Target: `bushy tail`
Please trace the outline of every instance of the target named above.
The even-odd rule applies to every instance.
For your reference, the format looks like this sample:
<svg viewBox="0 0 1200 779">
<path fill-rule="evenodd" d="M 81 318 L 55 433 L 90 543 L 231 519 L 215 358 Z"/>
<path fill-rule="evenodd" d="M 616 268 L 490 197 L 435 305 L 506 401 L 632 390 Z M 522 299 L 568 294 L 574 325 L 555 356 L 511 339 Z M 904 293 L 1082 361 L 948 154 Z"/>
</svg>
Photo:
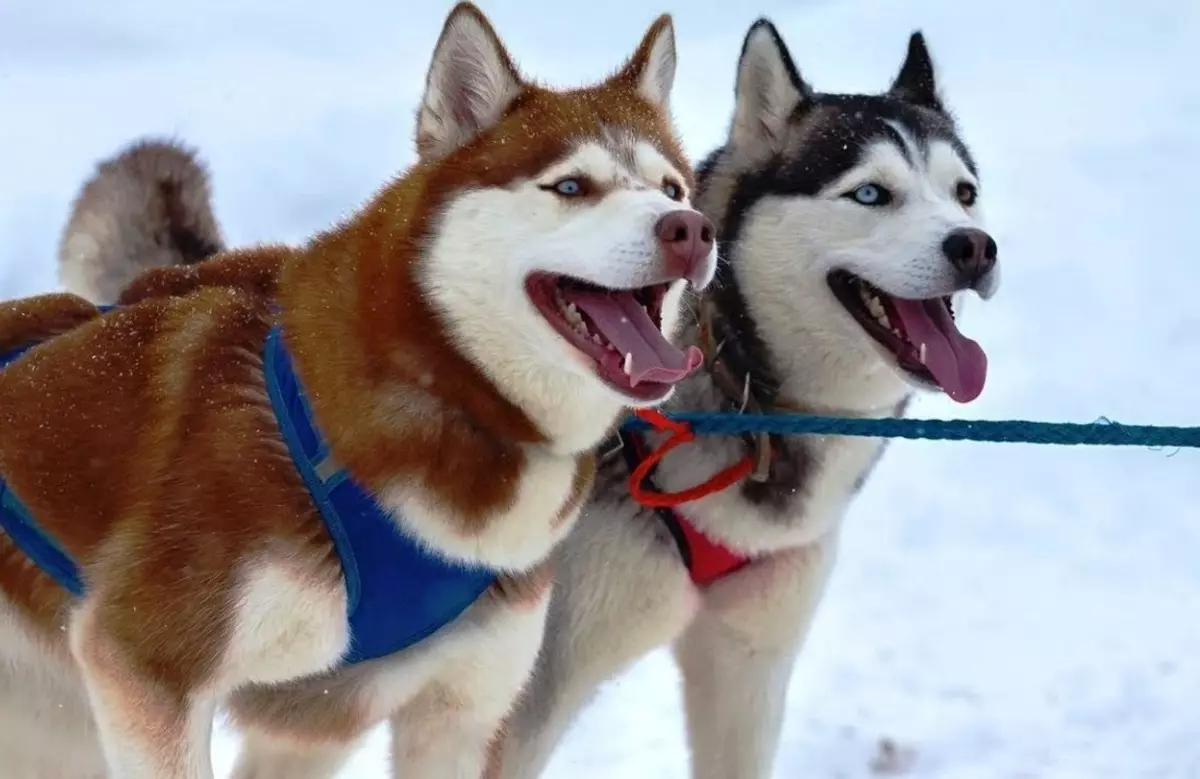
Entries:
<svg viewBox="0 0 1200 779">
<path fill-rule="evenodd" d="M 84 185 L 74 203 L 59 246 L 59 281 L 67 290 L 98 304 L 114 304 L 122 291 L 141 271 L 155 267 L 192 264 L 224 250 L 224 241 L 211 206 L 211 190 L 207 170 L 194 151 L 172 141 L 143 138 L 98 165 L 96 171 Z"/>
</svg>

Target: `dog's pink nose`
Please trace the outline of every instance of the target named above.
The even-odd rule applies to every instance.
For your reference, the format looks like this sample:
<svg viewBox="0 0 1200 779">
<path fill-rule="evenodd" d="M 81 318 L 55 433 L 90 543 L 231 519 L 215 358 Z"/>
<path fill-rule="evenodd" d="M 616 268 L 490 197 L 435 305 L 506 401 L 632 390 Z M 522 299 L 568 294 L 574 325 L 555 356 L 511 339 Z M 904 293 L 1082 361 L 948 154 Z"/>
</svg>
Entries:
<svg viewBox="0 0 1200 779">
<path fill-rule="evenodd" d="M 714 245 L 714 229 L 712 223 L 700 213 L 692 210 L 676 210 L 666 214 L 657 221 L 655 231 L 663 250 L 664 257 L 670 270 L 693 282 L 698 282 L 708 274 L 708 259 Z"/>
</svg>

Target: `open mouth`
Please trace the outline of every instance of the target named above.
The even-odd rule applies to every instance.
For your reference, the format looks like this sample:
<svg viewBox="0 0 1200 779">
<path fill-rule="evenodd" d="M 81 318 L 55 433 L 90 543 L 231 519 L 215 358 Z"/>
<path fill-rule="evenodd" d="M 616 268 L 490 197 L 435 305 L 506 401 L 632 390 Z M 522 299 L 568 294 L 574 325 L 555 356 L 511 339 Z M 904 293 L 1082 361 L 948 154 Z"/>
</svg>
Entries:
<svg viewBox="0 0 1200 779">
<path fill-rule="evenodd" d="M 901 369 L 920 382 L 939 387 L 953 400 L 964 403 L 974 400 L 983 390 L 987 372 L 987 357 L 981 346 L 958 330 L 949 296 L 919 300 L 899 298 L 888 294 L 848 271 L 838 270 L 829 275 L 828 282 L 835 296 L 870 336 L 892 356 Z"/>
<path fill-rule="evenodd" d="M 554 329 L 570 344 L 594 362 L 597 375 L 614 390 L 634 399 L 652 401 L 664 397 L 674 385 L 703 363 L 703 354 L 694 345 L 684 351 L 669 342 L 662 332 L 662 305 L 670 283 L 664 283 L 633 289 L 611 289 L 573 278 L 546 273 L 534 273 L 526 280 L 526 290 L 535 306 Z"/>
</svg>

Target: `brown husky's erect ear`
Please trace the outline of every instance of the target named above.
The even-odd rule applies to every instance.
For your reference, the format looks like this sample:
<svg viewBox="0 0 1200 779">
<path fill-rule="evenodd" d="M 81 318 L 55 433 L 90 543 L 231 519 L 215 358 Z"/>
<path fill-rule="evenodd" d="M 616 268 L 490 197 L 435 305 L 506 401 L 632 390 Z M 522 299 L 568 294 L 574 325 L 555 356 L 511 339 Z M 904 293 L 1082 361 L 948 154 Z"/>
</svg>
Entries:
<svg viewBox="0 0 1200 779">
<path fill-rule="evenodd" d="M 635 52 L 614 78 L 632 85 L 640 96 L 652 104 L 663 108 L 667 107 L 676 72 L 676 54 L 672 16 L 664 13 L 652 23 Z"/>
<path fill-rule="evenodd" d="M 434 51 L 417 120 L 416 141 L 419 155 L 424 160 L 436 160 L 450 153 L 496 122 L 526 85 L 510 56 L 485 15 L 471 2 L 459 2 L 448 16 Z"/>
</svg>

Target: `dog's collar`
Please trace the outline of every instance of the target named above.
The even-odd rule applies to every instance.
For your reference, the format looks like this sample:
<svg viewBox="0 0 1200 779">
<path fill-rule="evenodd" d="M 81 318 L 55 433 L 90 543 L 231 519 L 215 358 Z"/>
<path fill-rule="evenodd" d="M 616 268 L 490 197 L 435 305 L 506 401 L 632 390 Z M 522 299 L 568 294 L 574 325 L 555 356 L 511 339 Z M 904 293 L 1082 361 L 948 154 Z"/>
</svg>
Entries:
<svg viewBox="0 0 1200 779">
<path fill-rule="evenodd" d="M 281 329 L 275 325 L 268 335 L 264 356 L 267 387 L 280 429 L 294 462 L 329 533 L 341 562 L 347 591 L 351 647 L 343 662 L 349 664 L 389 655 L 412 646 L 457 618 L 496 580 L 495 571 L 453 563 L 435 555 L 401 532 L 393 517 L 331 456 L 327 442 L 313 420 L 312 410 L 286 350 Z"/>
<path fill-rule="evenodd" d="M 758 413 L 780 408 L 798 411 L 777 401 L 773 380 L 767 384 L 772 403 L 765 403 L 755 389 L 755 378 L 747 367 L 751 360 L 730 321 L 722 313 L 718 302 L 706 292 L 700 299 L 698 324 L 699 346 L 705 357 L 705 368 L 729 409 L 741 413 L 748 411 Z M 751 562 L 751 558 L 711 538 L 671 505 L 651 505 L 656 515 L 671 535 L 681 560 L 694 584 L 702 589 L 739 570 Z M 764 433 L 743 435 L 753 465 L 745 477 L 767 488 L 772 477 L 772 467 L 778 448 L 773 445 L 772 436 Z M 619 429 L 604 446 L 602 457 L 606 460 L 617 454 L 621 454 L 632 479 L 636 479 L 638 470 L 647 456 L 640 435 Z M 640 483 L 632 486 L 657 491 L 652 485 L 656 466 L 652 466 Z"/>
<path fill-rule="evenodd" d="M 750 366 L 735 326 L 722 311 L 717 299 L 706 292 L 700 299 L 698 328 L 699 346 L 704 355 L 706 369 L 723 398 L 726 408 L 737 413 L 772 413 L 776 411 L 805 413 L 801 406 L 780 400 L 774 378 L 756 376 Z M 753 467 L 748 477 L 753 482 L 765 484 L 771 480 L 773 461 L 778 452 L 777 437 L 767 433 L 746 433 L 742 437 L 751 455 Z"/>
</svg>

